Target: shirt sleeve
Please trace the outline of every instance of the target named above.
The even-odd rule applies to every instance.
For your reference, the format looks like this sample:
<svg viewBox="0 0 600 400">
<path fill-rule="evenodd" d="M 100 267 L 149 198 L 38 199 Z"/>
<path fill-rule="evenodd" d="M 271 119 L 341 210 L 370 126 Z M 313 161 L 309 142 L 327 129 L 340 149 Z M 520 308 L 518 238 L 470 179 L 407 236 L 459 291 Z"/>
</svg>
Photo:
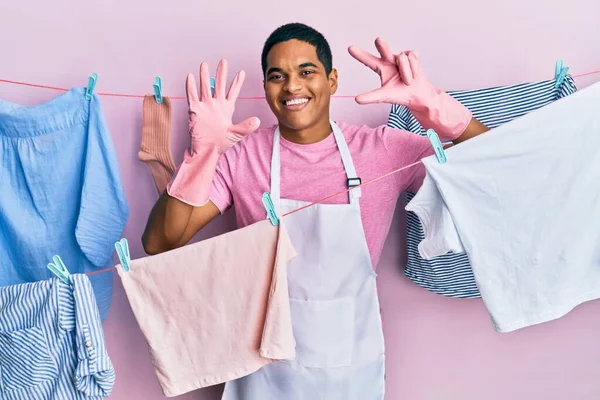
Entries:
<svg viewBox="0 0 600 400">
<path fill-rule="evenodd" d="M 88 396 L 96 396 L 109 397 L 115 382 L 115 372 L 111 361 L 107 353 L 102 325 L 93 290 L 88 277 L 84 274 L 74 274 L 70 276 L 73 284 L 73 295 L 75 306 L 76 349 L 78 362 L 74 378 L 77 389 Z"/>
<path fill-rule="evenodd" d="M 449 210 L 439 190 L 432 178 L 426 175 L 424 179 L 421 187 L 412 200 L 407 205 L 405 210 L 415 212 L 423 227 L 425 238 L 419 243 L 418 247 L 419 253 L 423 259 L 429 260 L 447 253 L 464 253 L 465 251 L 459 235 Z"/>
<path fill-rule="evenodd" d="M 391 159 L 393 169 L 399 169 L 414 163 L 435 153 L 429 141 L 426 137 L 407 131 L 384 126 L 381 131 L 381 138 L 389 158 Z M 397 179 L 400 179 L 399 185 L 402 191 L 409 190 L 407 191 L 415 192 L 420 188 L 425 176 L 425 169 L 424 164 L 420 163 L 397 174 Z"/>
<path fill-rule="evenodd" d="M 231 162 L 227 154 L 223 154 L 218 162 L 212 184 L 210 196 L 210 200 L 216 205 L 220 212 L 222 214 L 230 208 L 233 204 L 233 197 L 232 192 L 233 178 Z"/>
</svg>

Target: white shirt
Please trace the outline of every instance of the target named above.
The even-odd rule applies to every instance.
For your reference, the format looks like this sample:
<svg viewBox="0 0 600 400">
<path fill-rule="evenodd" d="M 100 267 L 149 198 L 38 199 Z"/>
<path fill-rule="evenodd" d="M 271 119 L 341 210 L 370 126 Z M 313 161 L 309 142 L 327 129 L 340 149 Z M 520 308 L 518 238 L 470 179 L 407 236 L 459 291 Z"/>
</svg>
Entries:
<svg viewBox="0 0 600 400">
<path fill-rule="evenodd" d="M 450 252 L 467 252 L 478 287 L 497 331 L 507 332 L 561 317 L 583 302 L 600 298 L 600 82 L 470 140 L 446 150 L 448 161 L 441 165 L 433 155 L 422 160 L 428 173 L 420 190 L 406 208 L 418 215 L 424 228 L 425 238 L 419 245 L 419 252 L 426 260 Z"/>
</svg>

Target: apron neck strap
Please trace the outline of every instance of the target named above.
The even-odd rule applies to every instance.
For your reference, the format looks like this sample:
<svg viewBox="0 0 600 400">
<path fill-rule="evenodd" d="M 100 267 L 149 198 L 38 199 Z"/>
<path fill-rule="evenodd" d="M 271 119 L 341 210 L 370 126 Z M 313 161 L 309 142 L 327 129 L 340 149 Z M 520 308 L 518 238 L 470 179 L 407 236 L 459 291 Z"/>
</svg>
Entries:
<svg viewBox="0 0 600 400">
<path fill-rule="evenodd" d="M 342 159 L 347 179 L 348 188 L 356 186 L 361 183 L 361 179 L 357 176 L 353 161 L 346 141 L 341 130 L 334 121 L 330 121 L 336 143 Z M 278 213 L 280 198 L 280 142 L 281 134 L 278 126 L 274 134 L 271 167 L 271 187 L 270 191 L 272 200 Z M 359 187 L 349 192 L 349 200 L 351 204 L 357 203 L 361 195 L 361 188 Z"/>
</svg>

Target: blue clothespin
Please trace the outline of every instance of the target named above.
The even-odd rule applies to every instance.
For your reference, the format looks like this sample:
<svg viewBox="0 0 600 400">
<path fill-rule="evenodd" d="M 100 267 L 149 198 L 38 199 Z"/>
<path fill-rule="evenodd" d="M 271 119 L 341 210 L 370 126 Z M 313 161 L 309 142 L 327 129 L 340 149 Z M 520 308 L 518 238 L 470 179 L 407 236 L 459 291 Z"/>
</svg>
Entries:
<svg viewBox="0 0 600 400">
<path fill-rule="evenodd" d="M 87 100 L 91 100 L 98 78 L 98 73 L 94 73 L 89 77 L 88 81 L 88 85 L 86 89 L 85 95 Z"/>
<path fill-rule="evenodd" d="M 262 197 L 262 201 L 267 213 L 267 217 L 271 220 L 272 225 L 277 226 L 279 225 L 279 220 L 275 211 L 275 209 L 269 192 L 265 192 Z"/>
<path fill-rule="evenodd" d="M 436 157 L 441 164 L 446 163 L 447 159 L 443 146 L 436 132 L 432 129 L 428 129 L 426 133 L 429 140 L 434 150 Z"/>
<path fill-rule="evenodd" d="M 556 78 L 555 87 L 557 88 L 561 86 L 566 76 L 569 69 L 569 67 L 564 67 L 563 65 L 563 61 L 559 59 L 556 63 L 555 68 L 555 80 Z"/>
<path fill-rule="evenodd" d="M 215 97 L 214 96 L 215 89 L 215 85 L 216 83 L 215 78 L 211 77 L 210 80 L 211 96 Z"/>
<path fill-rule="evenodd" d="M 47 268 L 50 270 L 60 279 L 66 284 L 70 284 L 70 274 L 68 270 L 62 260 L 57 254 L 53 258 L 54 263 L 48 263 Z"/>
<path fill-rule="evenodd" d="M 162 103 L 163 94 L 162 96 L 162 81 L 159 75 L 154 80 L 153 88 L 154 94 L 155 99 L 158 104 Z"/>
<path fill-rule="evenodd" d="M 127 239 L 123 238 L 120 241 L 116 242 L 114 246 L 116 250 L 119 259 L 124 271 L 128 272 L 130 269 L 130 254 Z"/>
</svg>

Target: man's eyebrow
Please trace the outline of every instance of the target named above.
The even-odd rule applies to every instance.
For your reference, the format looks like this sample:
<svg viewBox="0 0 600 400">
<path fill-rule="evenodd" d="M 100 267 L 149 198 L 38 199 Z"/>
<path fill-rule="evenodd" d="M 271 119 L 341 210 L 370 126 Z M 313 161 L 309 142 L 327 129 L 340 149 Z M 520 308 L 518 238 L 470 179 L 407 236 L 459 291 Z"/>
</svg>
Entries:
<svg viewBox="0 0 600 400">
<path fill-rule="evenodd" d="M 303 68 L 310 67 L 318 68 L 319 67 L 315 64 L 311 62 L 305 62 L 307 63 L 303 63 L 299 65 L 299 68 Z"/>
<path fill-rule="evenodd" d="M 269 68 L 267 72 L 267 75 L 269 75 L 274 72 L 283 72 L 281 68 L 277 67 L 271 67 L 273 68 Z"/>
<path fill-rule="evenodd" d="M 318 69 L 319 67 L 315 64 L 311 62 L 305 62 L 307 63 L 303 63 L 298 66 L 299 69 L 310 67 L 316 68 Z M 283 70 L 281 68 L 277 67 L 273 67 L 269 68 L 266 74 L 267 75 L 269 75 L 274 72 L 283 72 Z"/>
</svg>

